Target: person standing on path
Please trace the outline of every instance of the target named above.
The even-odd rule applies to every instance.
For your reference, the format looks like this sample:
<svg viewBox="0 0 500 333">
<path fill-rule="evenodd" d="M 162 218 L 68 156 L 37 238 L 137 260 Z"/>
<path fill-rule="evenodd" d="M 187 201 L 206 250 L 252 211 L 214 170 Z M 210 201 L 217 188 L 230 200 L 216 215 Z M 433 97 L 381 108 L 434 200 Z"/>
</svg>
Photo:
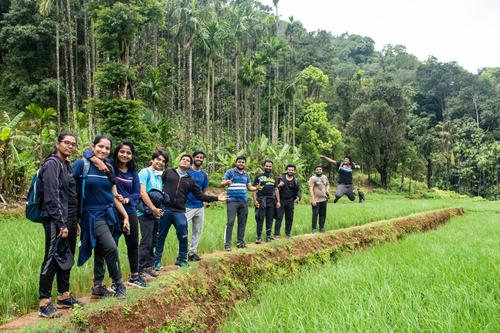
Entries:
<svg viewBox="0 0 500 333">
<path fill-rule="evenodd" d="M 344 194 L 348 197 L 350 201 L 355 201 L 355 195 L 352 176 L 353 168 L 360 168 L 360 166 L 352 162 L 350 155 L 345 157 L 341 163 L 328 157 L 321 154 L 321 157 L 332 164 L 336 165 L 337 172 L 339 176 L 338 181 L 334 202 L 335 204 Z"/>
<path fill-rule="evenodd" d="M 57 308 L 67 308 L 83 304 L 74 298 L 69 291 L 70 283 L 70 273 L 73 261 L 69 267 L 60 267 L 65 265 L 57 260 L 56 253 L 63 249 L 69 250 L 74 257 L 77 235 L 79 231 L 77 219 L 77 212 L 78 202 L 76 184 L 68 158 L 75 153 L 77 143 L 75 135 L 67 133 L 62 133 L 58 136 L 54 152 L 43 162 L 39 177 L 41 181 L 37 186 L 42 195 L 42 216 L 44 220 L 43 224 L 45 236 L 45 252 L 39 279 L 39 316 L 47 318 L 53 318 L 61 316 L 61 312 L 57 311 L 51 301 L 52 284 L 55 276 L 57 276 Z"/>
<path fill-rule="evenodd" d="M 280 231 L 283 218 L 285 216 L 285 235 L 290 238 L 294 215 L 294 207 L 301 199 L 301 191 L 299 182 L 295 175 L 296 171 L 296 165 L 290 164 L 286 166 L 286 172 L 278 180 L 278 186 L 280 197 L 281 207 L 277 209 L 275 229 L 274 234 L 275 238 L 280 237 Z"/>
<path fill-rule="evenodd" d="M 227 210 L 227 222 L 224 233 L 224 249 L 227 251 L 231 251 L 232 238 L 232 232 L 236 216 L 238 217 L 237 240 L 237 248 L 245 248 L 246 244 L 244 240 L 248 211 L 248 203 L 247 190 L 253 192 L 261 188 L 252 186 L 250 177 L 245 170 L 246 166 L 246 157 L 242 156 L 238 156 L 236 159 L 234 168 L 227 170 L 220 185 L 228 187 L 227 192 L 228 199 Z"/>
<path fill-rule="evenodd" d="M 193 160 L 190 155 L 186 154 L 181 156 L 178 167 L 165 170 L 162 176 L 163 184 L 163 192 L 169 195 L 170 201 L 165 209 L 164 214 L 160 219 L 158 240 L 158 244 L 155 255 L 155 265 L 161 265 L 162 255 L 166 238 L 171 225 L 175 227 L 179 245 L 178 255 L 175 264 L 181 267 L 188 266 L 187 260 L 188 250 L 188 230 L 185 206 L 188 194 L 191 193 L 199 200 L 203 202 L 226 201 L 227 197 L 223 194 L 216 196 L 207 195 L 202 192 L 188 172 L 192 164 Z"/>
<path fill-rule="evenodd" d="M 312 209 L 312 233 L 316 233 L 317 229 L 318 218 L 319 216 L 319 226 L 320 232 L 324 232 L 326 218 L 327 202 L 329 198 L 329 183 L 328 179 L 322 172 L 322 166 L 317 165 L 314 170 L 315 174 L 310 178 L 308 183 L 311 201 Z"/>
<path fill-rule="evenodd" d="M 188 259 L 190 261 L 198 261 L 202 259 L 197 255 L 197 250 L 204 224 L 205 214 L 204 202 L 198 199 L 191 193 L 189 193 L 187 198 L 186 207 L 186 217 L 188 225 L 191 224 L 191 239 L 189 248 Z M 189 174 L 204 194 L 207 194 L 208 185 L 209 184 L 207 171 L 200 169 L 205 159 L 205 153 L 201 151 L 197 151 L 193 153 L 193 165 L 188 171 Z"/>
<path fill-rule="evenodd" d="M 155 262 L 154 259 L 155 255 L 154 251 L 157 243 L 159 220 L 163 214 L 163 210 L 159 207 L 155 206 L 147 193 L 153 190 L 162 191 L 163 185 L 162 176 L 165 166 L 168 161 L 167 156 L 161 151 L 157 151 L 152 154 L 151 165 L 141 170 L 139 173 L 141 199 L 146 207 L 150 210 L 151 214 L 147 214 L 137 209 L 137 215 L 139 220 L 141 239 L 139 246 L 139 273 L 142 278 L 147 281 L 151 281 L 155 277 L 160 274 L 156 271 L 162 269 L 161 265 L 154 267 Z"/>
<path fill-rule="evenodd" d="M 82 209 L 81 214 L 81 240 L 79 250 L 78 266 L 82 266 L 90 257 L 94 250 L 94 285 L 92 289 L 92 296 L 98 298 L 111 296 L 124 297 L 126 293 L 126 288 L 122 280 L 118 250 L 116 243 L 112 236 L 113 232 L 118 225 L 116 218 L 116 209 L 123 219 L 123 231 L 127 233 L 130 231 L 129 219 L 124 207 L 118 198 L 114 169 L 110 164 L 106 166 L 110 171 L 104 172 L 88 160 L 84 158 L 77 161 L 73 164 L 73 170 L 76 181 Z M 94 156 L 104 161 L 108 158 L 111 148 L 111 141 L 107 136 L 99 135 L 94 140 L 92 149 Z M 106 263 L 110 276 L 115 287 L 114 292 L 109 290 L 103 283 L 105 271 L 104 262 Z"/>
<path fill-rule="evenodd" d="M 272 233 L 272 225 L 276 209 L 280 207 L 280 194 L 277 187 L 277 178 L 274 176 L 272 171 L 273 167 L 273 162 L 270 160 L 265 160 L 263 164 L 264 172 L 260 173 L 256 175 L 253 184 L 255 186 L 260 185 L 261 188 L 257 191 L 253 193 L 253 200 L 255 208 L 255 217 L 257 225 L 256 236 L 256 244 L 260 244 L 261 240 L 264 218 L 266 221 L 266 242 L 273 240 Z"/>
</svg>

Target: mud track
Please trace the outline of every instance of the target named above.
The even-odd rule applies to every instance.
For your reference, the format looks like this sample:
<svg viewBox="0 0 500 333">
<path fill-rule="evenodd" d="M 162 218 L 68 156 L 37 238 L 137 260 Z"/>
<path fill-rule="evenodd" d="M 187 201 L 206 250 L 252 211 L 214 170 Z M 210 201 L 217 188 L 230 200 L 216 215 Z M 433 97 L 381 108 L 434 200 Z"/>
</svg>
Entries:
<svg viewBox="0 0 500 333">
<path fill-rule="evenodd" d="M 341 254 L 347 253 L 383 242 L 395 241 L 412 232 L 432 230 L 444 223 L 451 217 L 464 214 L 460 207 L 411 215 L 406 217 L 372 223 L 361 226 L 332 231 L 322 234 L 298 236 L 288 240 L 280 240 L 264 245 L 252 246 L 248 249 L 226 253 L 220 252 L 206 255 L 202 261 L 192 268 L 169 273 L 159 278 L 161 287 L 145 291 L 139 298 L 98 310 L 81 310 L 76 313 L 66 315 L 64 320 L 57 323 L 69 331 L 108 332 L 156 332 L 162 328 L 162 332 L 216 332 L 220 325 L 233 308 L 236 303 L 247 298 L 262 284 L 297 274 L 303 265 L 322 264 L 335 260 Z M 3 325 L 0 329 L 20 328 L 26 325 L 13 325 L 16 321 Z"/>
</svg>

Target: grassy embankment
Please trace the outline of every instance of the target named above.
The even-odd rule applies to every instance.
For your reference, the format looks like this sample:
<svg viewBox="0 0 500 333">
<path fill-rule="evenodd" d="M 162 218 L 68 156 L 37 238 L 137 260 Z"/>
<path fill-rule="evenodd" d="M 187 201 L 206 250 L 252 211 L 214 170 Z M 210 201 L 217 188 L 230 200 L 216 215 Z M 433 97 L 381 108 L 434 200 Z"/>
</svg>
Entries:
<svg viewBox="0 0 500 333">
<path fill-rule="evenodd" d="M 437 231 L 423 234 L 415 234 L 398 243 L 387 243 L 370 249 L 357 255 L 341 257 L 337 262 L 321 267 L 311 267 L 298 277 L 263 286 L 250 300 L 237 306 L 230 320 L 225 323 L 224 332 L 452 332 L 500 332 L 500 326 L 500 218 L 500 203 L 477 203 L 466 205 L 466 215 L 455 218 Z"/>
<path fill-rule="evenodd" d="M 2 286 L 0 290 L 0 322 L 35 309 L 37 304 L 37 295 L 39 267 L 43 257 L 43 235 L 41 226 L 30 222 L 19 216 L 2 216 L 0 220 L 0 250 L 2 257 L 0 264 L 0 282 Z M 344 199 L 336 205 L 330 204 L 328 210 L 327 229 L 336 229 L 353 225 L 359 225 L 373 221 L 407 215 L 416 212 L 454 206 L 461 206 L 465 203 L 471 203 L 470 199 L 455 199 L 451 198 L 427 200 L 409 200 L 399 195 L 378 195 L 374 194 L 368 197 L 368 201 L 360 205 L 356 203 L 351 203 Z M 200 253 L 208 253 L 222 248 L 223 233 L 226 216 L 224 207 L 215 207 L 207 210 L 207 221 L 200 246 Z M 92 276 L 92 261 L 82 267 L 73 269 L 71 285 L 74 293 L 79 296 L 87 294 L 90 288 Z M 296 210 L 296 217 L 293 234 L 302 234 L 310 231 L 310 207 L 306 205 L 299 205 Z M 164 262 L 168 264 L 173 262 L 177 249 L 177 241 L 173 229 L 167 240 Z M 252 210 L 250 208 L 247 229 L 247 241 L 251 242 L 255 237 L 255 224 Z M 129 271 L 123 239 L 120 243 L 120 250 L 122 269 L 125 274 Z"/>
</svg>

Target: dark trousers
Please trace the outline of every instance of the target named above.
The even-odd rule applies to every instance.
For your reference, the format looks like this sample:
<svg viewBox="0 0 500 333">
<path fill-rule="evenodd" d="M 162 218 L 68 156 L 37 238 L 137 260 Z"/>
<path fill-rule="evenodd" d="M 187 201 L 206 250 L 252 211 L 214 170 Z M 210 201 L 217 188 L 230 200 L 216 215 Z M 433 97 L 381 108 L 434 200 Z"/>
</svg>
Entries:
<svg viewBox="0 0 500 333">
<path fill-rule="evenodd" d="M 130 267 L 131 274 L 138 273 L 139 265 L 139 233 L 138 218 L 135 212 L 128 212 L 130 228 L 130 233 L 128 234 L 123 232 L 117 235 L 116 240 L 117 246 L 121 234 L 124 234 L 124 236 L 127 248 L 127 254 Z M 120 217 L 120 230 L 123 230 L 123 221 Z"/>
<path fill-rule="evenodd" d="M 146 216 L 144 215 L 139 217 L 138 216 L 141 234 L 141 239 L 139 247 L 139 272 L 142 272 L 145 268 L 153 267 L 154 263 L 154 250 L 157 244 L 159 220 L 152 217 Z"/>
<path fill-rule="evenodd" d="M 41 270 L 39 280 L 39 298 L 50 298 L 51 294 L 54 277 L 57 279 L 57 292 L 60 294 L 69 291 L 70 270 L 62 270 L 55 259 L 51 254 L 56 251 L 57 243 L 57 236 L 59 232 L 54 222 L 43 223 L 45 238 L 45 252 L 44 259 L 41 266 Z M 76 217 L 68 218 L 68 234 L 67 241 L 71 252 L 74 254 L 76 245 L 77 232 Z"/>
<path fill-rule="evenodd" d="M 110 229 L 106 221 L 96 221 L 94 226 L 96 239 L 96 245 L 94 249 L 94 285 L 100 285 L 104 279 L 105 271 L 105 262 L 107 265 L 108 271 L 113 283 L 118 284 L 122 282 L 121 272 L 118 251 L 116 243 L 112 236 Z"/>
<path fill-rule="evenodd" d="M 245 230 L 247 220 L 248 212 L 248 205 L 247 201 L 236 201 L 234 202 L 228 202 L 227 207 L 227 218 L 228 220 L 226 225 L 225 232 L 224 242 L 226 247 L 230 247 L 232 242 L 232 232 L 235 220 L 237 215 L 238 221 L 237 236 L 237 240 L 238 244 L 244 244 L 244 240 Z"/>
<path fill-rule="evenodd" d="M 164 214 L 161 218 L 159 223 L 158 244 L 156 249 L 155 258 L 155 263 L 161 263 L 162 254 L 164 250 L 165 241 L 167 237 L 169 229 L 173 225 L 175 227 L 179 245 L 178 255 L 177 262 L 187 262 L 188 242 L 188 231 L 187 220 L 184 212 L 172 211 L 168 209 L 164 211 Z"/>
<path fill-rule="evenodd" d="M 272 232 L 272 226 L 276 208 L 275 206 L 274 199 L 270 198 L 263 198 L 258 200 L 261 207 L 255 209 L 255 215 L 257 226 L 256 230 L 257 238 L 259 239 L 261 238 L 264 221 L 265 218 L 266 224 L 266 237 L 270 237 Z"/>
<path fill-rule="evenodd" d="M 319 202 L 315 205 L 317 206 L 312 206 L 312 230 L 316 230 L 317 228 L 318 214 L 319 216 L 319 226 L 320 230 L 324 230 L 324 229 L 326 218 L 327 201 L 322 201 L 324 202 Z"/>
<path fill-rule="evenodd" d="M 294 198 L 290 199 L 281 200 L 281 207 L 276 210 L 276 222 L 275 226 L 274 235 L 279 236 L 281 228 L 283 217 L 285 217 L 285 232 L 286 236 L 290 236 L 293 222 L 294 212 L 294 205 L 295 207 Z"/>
</svg>

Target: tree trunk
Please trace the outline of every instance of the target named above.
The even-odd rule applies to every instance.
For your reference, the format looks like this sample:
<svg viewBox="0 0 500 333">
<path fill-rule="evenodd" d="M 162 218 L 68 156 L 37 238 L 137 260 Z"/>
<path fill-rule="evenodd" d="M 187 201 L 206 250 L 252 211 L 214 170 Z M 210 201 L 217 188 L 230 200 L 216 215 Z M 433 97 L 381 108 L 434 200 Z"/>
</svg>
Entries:
<svg viewBox="0 0 500 333">
<path fill-rule="evenodd" d="M 240 148 L 240 121 L 239 100 L 238 79 L 239 71 L 239 47 L 238 45 L 236 50 L 235 67 L 235 123 L 236 143 L 236 147 L 238 151 Z"/>
<path fill-rule="evenodd" d="M 59 23 L 56 23 L 56 71 L 57 83 L 56 102 L 56 106 L 58 121 L 58 132 L 61 132 L 61 75 L 60 70 L 61 72 L 60 65 L 60 30 Z M 58 6 L 57 13 L 58 11 L 57 15 L 59 18 L 59 6 Z"/>
<path fill-rule="evenodd" d="M 211 73 L 212 59 L 209 57 L 208 61 L 207 78 L 206 104 L 206 119 L 205 123 L 206 127 L 205 126 L 206 132 L 206 145 L 207 145 L 205 149 L 208 154 L 208 149 L 210 145 L 211 137 L 211 131 L 210 126 L 211 122 L 210 117 L 211 95 Z"/>
<path fill-rule="evenodd" d="M 66 19 L 68 39 L 68 50 L 69 58 L 70 82 L 71 104 L 71 111 L 73 115 L 73 129 L 77 129 L 77 117 L 76 94 L 75 71 L 73 49 L 73 39 L 72 20 L 70 0 L 65 0 L 66 8 Z"/>
<path fill-rule="evenodd" d="M 292 95 L 292 144 L 295 148 L 296 144 L 296 117 L 295 104 L 295 100 Z"/>
<path fill-rule="evenodd" d="M 192 50 L 193 50 L 191 42 L 189 46 L 188 61 L 188 79 L 189 83 L 188 98 L 188 139 L 189 139 L 192 132 L 193 126 L 192 128 L 193 118 L 193 80 L 192 76 L 193 68 Z"/>
<path fill-rule="evenodd" d="M 431 189 L 433 185 L 432 182 L 432 160 L 431 158 L 427 158 L 427 188 L 430 189 Z"/>
<path fill-rule="evenodd" d="M 84 0 L 83 4 L 84 18 L 84 34 L 85 56 L 85 64 L 86 92 L 86 100 L 92 98 L 92 66 L 90 38 L 89 23 L 87 14 L 88 6 L 87 0 Z M 90 143 L 93 131 L 93 119 L 90 110 L 88 110 L 87 116 L 88 124 L 88 139 Z"/>
</svg>

